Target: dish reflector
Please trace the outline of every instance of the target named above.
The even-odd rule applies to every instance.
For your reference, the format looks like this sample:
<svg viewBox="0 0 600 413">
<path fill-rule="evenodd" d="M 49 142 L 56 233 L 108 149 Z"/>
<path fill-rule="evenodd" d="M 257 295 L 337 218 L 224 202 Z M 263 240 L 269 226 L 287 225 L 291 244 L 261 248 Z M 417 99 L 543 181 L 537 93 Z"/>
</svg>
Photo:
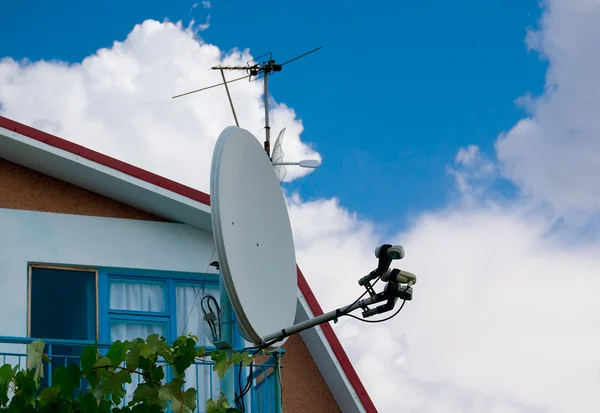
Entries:
<svg viewBox="0 0 600 413">
<path fill-rule="evenodd" d="M 213 231 L 222 279 L 236 315 L 242 336 L 256 345 L 263 344 L 263 337 L 276 331 L 294 324 L 296 310 L 297 286 L 296 261 L 291 227 L 284 197 L 268 156 L 256 137 L 246 130 L 233 126 L 225 129 L 218 138 L 213 154 L 211 170 L 211 210 Z M 271 347 L 279 347 L 287 340 L 282 340 Z"/>
</svg>

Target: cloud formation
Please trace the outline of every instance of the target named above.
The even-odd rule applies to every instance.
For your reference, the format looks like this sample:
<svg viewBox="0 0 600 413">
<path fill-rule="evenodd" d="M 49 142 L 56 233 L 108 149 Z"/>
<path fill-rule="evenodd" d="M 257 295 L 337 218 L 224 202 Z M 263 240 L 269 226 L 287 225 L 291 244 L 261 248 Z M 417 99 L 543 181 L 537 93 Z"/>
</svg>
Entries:
<svg viewBox="0 0 600 413">
<path fill-rule="evenodd" d="M 377 265 L 372 249 L 383 241 L 404 244 L 408 256 L 397 265 L 418 275 L 414 298 L 398 317 L 384 324 L 364 324 L 346 318 L 334 326 L 380 412 L 460 413 L 595 413 L 599 410 L 600 356 L 598 352 L 600 305 L 594 294 L 600 288 L 598 243 L 564 244 L 555 228 L 556 219 L 575 210 L 593 213 L 597 207 L 596 159 L 599 154 L 595 114 L 600 93 L 597 89 L 600 59 L 593 54 L 598 43 L 597 2 L 582 0 L 548 1 L 540 29 L 528 36 L 528 45 L 546 56 L 550 64 L 547 93 L 537 98 L 520 99 L 530 109 L 529 115 L 497 141 L 497 159 L 485 159 L 474 145 L 457 150 L 456 162 L 448 169 L 456 178 L 461 201 L 438 211 L 422 213 L 407 230 L 384 238 L 377 223 L 363 220 L 332 198 L 307 202 L 297 194 L 287 194 L 299 263 L 325 310 L 348 304 L 361 292 L 355 281 Z M 224 51 L 197 38 L 197 27 L 147 21 L 133 29 L 125 40 L 95 53 L 76 65 L 57 62 L 16 62 L 8 57 L 0 60 L 0 113 L 207 192 L 210 160 L 217 134 L 233 122 L 224 90 L 217 88 L 181 99 L 170 99 L 173 95 L 222 81 L 219 74 L 208 69 L 215 64 L 242 64 L 251 59 L 249 50 Z M 291 108 L 280 102 L 271 108 L 272 133 L 287 127 L 284 149 L 289 158 L 321 158 L 301 137 L 303 125 Z M 241 125 L 257 135 L 264 122 L 260 84 L 242 81 L 230 85 Z M 523 193 L 518 199 L 498 201 L 488 184 L 502 174 L 515 182 Z M 310 171 L 289 167 L 287 179 L 297 178 Z M 539 205 L 551 205 L 552 215 Z"/>
<path fill-rule="evenodd" d="M 600 282 L 596 275 L 600 262 L 596 246 L 574 249 L 564 247 L 558 238 L 547 237 L 548 221 L 533 218 L 527 209 L 514 205 L 510 208 L 497 205 L 422 215 L 412 228 L 391 238 L 381 239 L 373 226 L 354 218 L 330 200 L 304 204 L 296 202 L 291 208 L 296 237 L 305 241 L 299 245 L 298 258 L 324 308 L 332 309 L 352 301 L 360 292 L 355 280 L 377 266 L 371 247 L 385 241 L 404 244 L 407 256 L 397 265 L 416 273 L 419 278 L 413 299 L 396 319 L 380 325 L 366 325 L 346 319 L 334 325 L 371 394 L 383 412 L 407 411 L 423 413 L 444 412 L 593 412 L 600 406 L 596 399 L 600 359 L 596 344 L 600 335 L 592 326 L 600 322 L 600 304 L 594 297 Z"/>
<path fill-rule="evenodd" d="M 538 53 L 550 63 L 546 76 L 545 93 L 538 97 L 525 96 L 518 101 L 528 111 L 529 115 L 500 137 L 496 145 L 499 160 L 505 174 L 519 186 L 524 194 L 540 202 L 548 202 L 558 215 L 588 214 L 594 215 L 600 212 L 600 180 L 596 179 L 600 172 L 600 70 L 600 55 L 598 51 L 600 4 L 597 0 L 553 0 L 544 2 L 545 10 L 538 30 L 530 31 L 527 37 L 527 46 Z"/>
<path fill-rule="evenodd" d="M 99 50 L 79 63 L 70 64 L 54 61 L 18 62 L 6 56 L 0 62 L 0 104 L 3 115 L 92 148 L 181 182 L 204 190 L 208 189 L 210 164 L 203 157 L 210 153 L 221 130 L 234 122 L 223 86 L 176 99 L 171 96 L 222 82 L 221 74 L 209 68 L 218 65 L 243 65 L 252 58 L 247 50 L 220 51 L 218 47 L 203 42 L 197 35 L 198 27 L 149 20 L 135 26 L 124 41 L 115 41 L 112 47 Z M 261 83 L 243 80 L 231 84 L 230 88 L 240 125 L 256 135 L 264 125 Z M 319 154 L 299 138 L 304 127 L 293 111 L 283 103 L 272 103 L 271 129 L 274 135 L 287 126 L 284 150 L 289 159 L 320 158 Z M 312 170 L 301 168 L 288 168 L 287 181 L 308 174 Z M 238 78 L 246 73 L 235 73 Z M 228 74 L 228 80 L 235 76 Z"/>
</svg>

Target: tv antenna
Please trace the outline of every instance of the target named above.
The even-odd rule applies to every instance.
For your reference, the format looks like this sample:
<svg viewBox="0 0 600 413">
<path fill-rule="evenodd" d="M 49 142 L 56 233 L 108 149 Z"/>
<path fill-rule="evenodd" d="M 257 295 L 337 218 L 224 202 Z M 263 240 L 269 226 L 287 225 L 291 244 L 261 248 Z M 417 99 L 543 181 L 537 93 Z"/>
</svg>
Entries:
<svg viewBox="0 0 600 413">
<path fill-rule="evenodd" d="M 262 55 L 248 62 L 246 66 L 215 66 L 210 69 L 215 70 L 219 70 L 222 76 L 223 82 L 174 96 L 173 99 L 199 92 L 223 85 L 226 90 L 236 125 L 239 127 L 239 124 L 229 89 L 228 84 L 244 79 L 248 79 L 252 81 L 263 79 L 264 89 L 264 98 L 263 96 L 265 115 L 265 136 L 264 149 L 271 160 L 270 139 L 270 131 L 268 105 L 268 77 L 273 74 L 282 71 L 284 66 L 321 49 L 322 45 L 318 47 L 280 64 L 276 63 L 272 56 L 271 52 Z M 225 70 L 246 71 L 247 75 L 227 81 L 224 72 Z M 297 165 L 303 167 L 307 167 L 314 168 L 314 161 L 303 161 L 296 163 L 291 163 L 288 165 Z M 268 60 L 261 63 L 255 63 L 251 65 L 251 63 L 268 56 Z"/>
<path fill-rule="evenodd" d="M 284 161 L 284 153 L 282 147 L 283 138 L 286 130 L 284 127 L 280 132 L 276 140 L 274 145 L 271 159 L 274 168 L 275 174 L 280 183 L 283 181 L 287 173 L 285 166 L 289 166 L 291 165 L 298 166 L 306 168 L 317 168 L 320 164 L 318 160 L 309 159 L 296 162 L 288 162 Z"/>
</svg>

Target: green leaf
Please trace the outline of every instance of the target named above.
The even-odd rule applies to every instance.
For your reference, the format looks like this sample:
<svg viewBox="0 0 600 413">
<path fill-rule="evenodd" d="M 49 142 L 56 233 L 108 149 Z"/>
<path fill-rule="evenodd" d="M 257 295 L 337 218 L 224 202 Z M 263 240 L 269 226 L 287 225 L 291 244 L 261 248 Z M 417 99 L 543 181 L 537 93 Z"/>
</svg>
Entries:
<svg viewBox="0 0 600 413">
<path fill-rule="evenodd" d="M 227 358 L 227 354 L 225 350 L 219 350 L 221 351 L 211 353 L 211 359 L 216 362 L 213 366 L 213 371 L 216 371 L 221 380 L 230 366 L 230 364 Z"/>
<path fill-rule="evenodd" d="M 241 362 L 244 366 L 247 366 L 255 359 L 246 352 L 241 353 L 237 352 L 232 355 L 231 360 L 232 364 L 237 364 Z"/>
<path fill-rule="evenodd" d="M 44 341 L 40 340 L 36 340 L 27 345 L 27 351 L 28 369 L 34 369 L 35 371 L 34 380 L 37 386 L 39 379 L 43 377 L 43 371 L 42 358 L 43 352 L 45 345 Z"/>
<path fill-rule="evenodd" d="M 159 391 L 159 398 L 164 401 L 167 401 L 171 403 L 170 408 L 175 413 L 189 413 L 192 411 L 186 406 L 185 401 L 184 394 L 182 390 L 182 387 L 184 383 L 182 379 L 174 378 L 172 381 L 164 385 Z"/>
<path fill-rule="evenodd" d="M 106 397 L 102 389 L 100 388 L 92 388 L 91 391 L 91 393 L 93 396 L 97 401 L 101 401 L 105 399 Z"/>
<path fill-rule="evenodd" d="M 95 345 L 87 345 L 82 349 L 81 361 L 82 369 L 87 370 L 92 370 L 94 364 L 98 358 L 98 354 L 97 349 Z"/>
<path fill-rule="evenodd" d="M 205 347 L 201 347 L 197 349 L 196 350 L 196 356 L 194 357 L 199 357 L 203 356 L 205 351 Z"/>
<path fill-rule="evenodd" d="M 4 364 L 0 369 L 0 406 L 4 406 L 9 400 L 8 395 L 9 384 L 10 384 L 14 376 L 14 369 L 8 364 Z"/>
<path fill-rule="evenodd" d="M 15 377 L 15 385 L 19 392 L 23 395 L 34 395 L 37 390 L 37 386 L 32 374 L 33 370 L 24 371 L 19 371 Z"/>
<path fill-rule="evenodd" d="M 53 386 L 51 387 L 46 387 L 42 389 L 38 398 L 40 403 L 40 407 L 44 407 L 54 403 L 60 395 L 61 389 L 59 386 Z"/>
<path fill-rule="evenodd" d="M 81 397 L 81 401 L 79 407 L 82 413 L 97 413 L 98 411 L 98 402 L 95 396 L 91 393 L 86 393 Z"/>
<path fill-rule="evenodd" d="M 146 383 L 142 383 L 135 389 L 132 400 L 129 403 L 130 406 L 143 401 L 146 400 L 151 403 L 157 403 L 160 401 L 159 396 L 159 387 L 151 385 Z"/>
<path fill-rule="evenodd" d="M 226 413 L 230 412 L 231 407 L 230 407 L 226 397 L 224 393 L 220 392 L 217 399 L 208 399 L 206 402 L 206 413 Z M 232 410 L 237 413 L 237 409 Z M 242 413 L 244 412 L 239 412 Z"/>
<path fill-rule="evenodd" d="M 108 377 L 106 381 L 102 383 L 101 387 L 106 395 L 105 399 L 113 397 L 112 398 L 114 405 L 119 405 L 122 399 L 125 397 L 126 393 L 124 386 L 125 383 L 131 383 L 131 372 L 124 370 L 120 370 L 119 372 L 112 374 Z"/>
<path fill-rule="evenodd" d="M 162 366 L 154 365 L 150 370 L 150 375 L 152 379 L 152 381 L 157 382 L 159 382 L 163 380 L 165 376 L 164 368 Z"/>
<path fill-rule="evenodd" d="M 139 357 L 138 360 L 138 364 L 139 364 L 138 368 L 144 371 L 150 371 L 154 365 L 155 365 L 153 361 L 147 358 L 143 357 Z"/>
<path fill-rule="evenodd" d="M 107 357 L 101 357 L 94 363 L 93 368 L 96 369 L 101 369 L 103 368 L 112 371 L 114 370 L 113 367 L 112 361 Z"/>
<path fill-rule="evenodd" d="M 161 337 L 159 334 L 155 333 L 150 335 L 149 335 L 146 340 L 146 343 L 150 346 L 158 346 Z"/>
<path fill-rule="evenodd" d="M 186 408 L 190 409 L 190 411 L 195 411 L 196 409 L 196 399 L 197 393 L 196 389 L 192 388 L 188 388 L 183 394 L 183 403 Z"/>
<path fill-rule="evenodd" d="M 140 342 L 144 342 L 140 339 L 138 339 L 133 341 L 129 342 L 128 347 L 128 351 L 126 358 L 126 364 L 128 369 L 136 370 L 139 366 L 139 362 L 141 349 L 140 346 Z"/>
<path fill-rule="evenodd" d="M 111 411 L 112 407 L 113 407 L 111 402 L 107 400 L 102 400 L 98 405 L 98 412 L 101 413 L 111 413 Z"/>
<path fill-rule="evenodd" d="M 96 373 L 96 376 L 99 382 L 102 382 L 108 379 L 114 373 L 114 369 L 110 360 L 106 357 L 101 357 L 93 364 L 93 369 Z"/>
<path fill-rule="evenodd" d="M 227 357 L 226 351 L 224 350 L 220 350 L 212 353 L 211 354 L 211 359 L 216 362 L 214 363 L 219 363 L 225 361 L 226 361 Z"/>
<path fill-rule="evenodd" d="M 117 366 L 121 364 L 125 359 L 127 354 L 128 346 L 128 341 L 123 342 L 118 340 L 112 344 L 107 353 L 107 357 L 111 360 L 113 366 Z"/>
<path fill-rule="evenodd" d="M 156 350 L 152 347 L 144 343 L 140 344 L 140 356 L 149 359 L 155 354 Z"/>
<path fill-rule="evenodd" d="M 74 391 L 79 385 L 81 377 L 81 372 L 76 364 L 72 363 L 68 369 L 64 366 L 59 366 L 55 368 L 52 374 L 52 383 L 60 387 L 62 392 L 66 395 L 72 395 Z"/>
<path fill-rule="evenodd" d="M 25 410 L 28 406 L 31 407 L 31 405 L 26 401 L 25 397 L 24 397 L 19 394 L 20 395 L 17 395 L 13 396 L 10 402 L 8 411 L 12 413 L 12 412 L 19 413 L 25 411 Z"/>
</svg>

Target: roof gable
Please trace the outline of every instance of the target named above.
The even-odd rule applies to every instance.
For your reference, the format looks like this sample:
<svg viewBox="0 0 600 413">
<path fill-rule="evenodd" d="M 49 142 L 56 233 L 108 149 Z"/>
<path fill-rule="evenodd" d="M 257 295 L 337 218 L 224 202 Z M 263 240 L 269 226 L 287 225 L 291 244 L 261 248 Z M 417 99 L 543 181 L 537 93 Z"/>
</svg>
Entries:
<svg viewBox="0 0 600 413">
<path fill-rule="evenodd" d="M 26 167 L 118 201 L 162 218 L 183 223 L 211 232 L 212 228 L 210 217 L 210 195 L 71 142 L 4 117 L 0 116 L 0 157 Z M 302 337 L 311 339 L 307 346 L 311 352 L 322 352 L 338 360 L 333 366 L 343 377 L 339 378 L 327 371 L 321 371 L 329 385 L 337 388 L 338 403 L 345 411 L 356 411 L 377 412 L 375 407 L 330 324 L 326 323 L 316 327 Z M 309 318 L 324 314 L 300 269 L 297 267 L 298 283 L 303 313 L 301 318 Z M 340 394 L 342 383 L 346 388 L 344 394 Z"/>
</svg>

